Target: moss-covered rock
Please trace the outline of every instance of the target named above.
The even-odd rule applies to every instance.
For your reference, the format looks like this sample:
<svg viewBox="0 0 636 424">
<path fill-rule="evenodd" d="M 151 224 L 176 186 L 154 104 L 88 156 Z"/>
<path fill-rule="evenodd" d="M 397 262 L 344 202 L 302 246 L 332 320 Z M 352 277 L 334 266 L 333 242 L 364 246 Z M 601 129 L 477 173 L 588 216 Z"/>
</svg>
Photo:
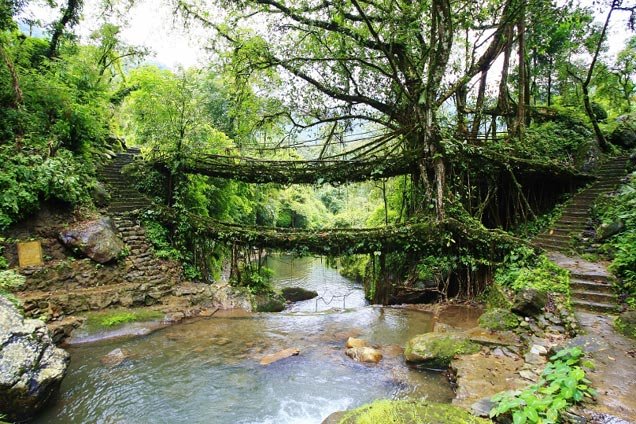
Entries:
<svg viewBox="0 0 636 424">
<path fill-rule="evenodd" d="M 285 299 L 281 295 L 274 293 L 265 293 L 254 296 L 253 305 L 253 309 L 258 312 L 282 312 L 285 308 Z"/>
<path fill-rule="evenodd" d="M 468 411 L 449 404 L 440 404 L 423 401 L 395 400 L 379 400 L 348 412 L 339 420 L 339 424 L 377 424 L 381 423 L 404 424 L 473 424 L 490 423 L 490 421 L 472 416 Z"/>
<path fill-rule="evenodd" d="M 312 290 L 308 290 L 300 287 L 286 287 L 281 290 L 283 298 L 287 301 L 292 302 L 296 302 L 313 299 L 318 296 L 317 292 Z"/>
<path fill-rule="evenodd" d="M 519 317 L 509 310 L 500 308 L 496 308 L 487 311 L 479 317 L 479 325 L 483 328 L 493 330 L 511 330 L 519 326 Z"/>
<path fill-rule="evenodd" d="M 471 341 L 464 336 L 458 334 L 438 333 L 426 333 L 415 337 L 410 340 L 405 347 L 404 356 L 407 362 L 416 363 L 420 363 L 432 366 L 447 367 L 455 355 L 462 354 L 467 354 L 474 353 L 480 350 L 479 345 Z"/>
</svg>

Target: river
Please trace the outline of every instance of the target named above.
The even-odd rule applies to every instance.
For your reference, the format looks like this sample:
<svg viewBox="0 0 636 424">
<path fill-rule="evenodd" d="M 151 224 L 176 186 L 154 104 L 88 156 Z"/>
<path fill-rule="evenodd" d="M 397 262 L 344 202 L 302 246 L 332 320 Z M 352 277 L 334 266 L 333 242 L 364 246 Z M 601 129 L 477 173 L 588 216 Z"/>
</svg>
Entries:
<svg viewBox="0 0 636 424">
<path fill-rule="evenodd" d="M 361 288 L 324 265 L 320 258 L 296 258 L 280 256 L 268 259 L 268 266 L 274 269 L 274 283 L 278 286 L 300 286 L 318 291 L 321 299 L 296 303 L 282 313 L 217 313 L 214 317 L 195 319 L 163 329 L 141 338 L 100 342 L 70 347 L 71 364 L 57 401 L 36 419 L 36 423 L 243 423 L 319 423 L 332 412 L 355 407 L 379 398 L 427 397 L 431 401 L 450 402 L 454 394 L 442 372 L 407 367 L 402 358 L 401 347 L 409 338 L 432 329 L 433 316 L 429 313 L 407 309 L 366 306 Z M 358 364 L 344 355 L 344 343 L 349 336 L 360 337 L 381 348 L 384 358 L 378 365 Z M 440 320 L 458 326 L 474 324 L 475 312 L 458 309 L 443 316 Z M 263 356 L 291 347 L 299 349 L 301 354 L 264 367 L 258 363 Z M 109 368 L 99 363 L 102 357 L 117 347 L 127 351 L 130 357 L 117 367 Z"/>
</svg>

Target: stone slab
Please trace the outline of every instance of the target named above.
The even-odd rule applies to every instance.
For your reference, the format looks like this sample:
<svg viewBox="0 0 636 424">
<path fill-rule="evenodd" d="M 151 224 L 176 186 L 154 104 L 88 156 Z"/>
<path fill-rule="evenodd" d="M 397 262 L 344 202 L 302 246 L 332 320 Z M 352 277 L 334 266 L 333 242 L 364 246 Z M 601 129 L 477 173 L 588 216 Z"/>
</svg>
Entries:
<svg viewBox="0 0 636 424">
<path fill-rule="evenodd" d="M 19 264 L 20 267 L 39 266 L 43 265 L 43 259 L 41 241 L 31 241 L 29 242 L 18 242 L 17 245 Z"/>
</svg>

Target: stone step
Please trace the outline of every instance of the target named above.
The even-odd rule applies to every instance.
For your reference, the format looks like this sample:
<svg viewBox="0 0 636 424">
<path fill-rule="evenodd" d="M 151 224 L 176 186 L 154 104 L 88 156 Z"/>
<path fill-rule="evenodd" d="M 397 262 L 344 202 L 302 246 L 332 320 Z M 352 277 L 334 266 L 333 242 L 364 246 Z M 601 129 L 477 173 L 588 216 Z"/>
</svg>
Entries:
<svg viewBox="0 0 636 424">
<path fill-rule="evenodd" d="M 568 242 L 573 238 L 568 234 L 560 234 L 555 232 L 551 234 L 541 234 L 536 237 L 535 240 L 556 241 L 564 242 Z"/>
<path fill-rule="evenodd" d="M 608 274 L 597 272 L 596 273 L 571 271 L 570 275 L 571 279 L 589 282 L 594 283 L 611 284 L 612 277 Z"/>
<path fill-rule="evenodd" d="M 585 300 L 572 299 L 571 303 L 574 309 L 579 309 L 589 311 L 609 313 L 616 313 L 618 310 L 617 306 L 613 304 L 596 302 L 584 301 Z"/>
<path fill-rule="evenodd" d="M 559 244 L 544 242 L 533 242 L 533 245 L 548 251 L 567 251 L 571 249 L 567 246 L 564 246 Z"/>
<path fill-rule="evenodd" d="M 606 282 L 597 282 L 576 278 L 571 277 L 570 282 L 570 286 L 573 291 L 594 292 L 598 293 L 613 294 L 613 290 L 612 285 Z"/>
<path fill-rule="evenodd" d="M 592 302 L 598 303 L 609 304 L 613 304 L 616 302 L 616 298 L 613 294 L 609 293 L 605 293 L 592 291 L 583 291 L 575 290 L 571 292 L 571 298 L 573 299 Z"/>
</svg>

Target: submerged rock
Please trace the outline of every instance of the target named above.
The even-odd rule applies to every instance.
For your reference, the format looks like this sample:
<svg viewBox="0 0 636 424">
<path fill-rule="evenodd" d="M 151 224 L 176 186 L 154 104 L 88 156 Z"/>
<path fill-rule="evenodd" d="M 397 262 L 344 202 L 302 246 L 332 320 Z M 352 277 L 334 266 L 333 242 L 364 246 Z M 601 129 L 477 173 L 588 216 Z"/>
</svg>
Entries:
<svg viewBox="0 0 636 424">
<path fill-rule="evenodd" d="M 473 416 L 466 410 L 452 405 L 434 403 L 421 400 L 378 400 L 372 403 L 345 413 L 335 413 L 329 416 L 323 423 L 353 424 L 361 422 L 404 424 L 424 423 L 429 424 L 481 424 L 491 423 L 491 421 Z"/>
<path fill-rule="evenodd" d="M 346 350 L 345 354 L 352 359 L 358 362 L 369 363 L 378 363 L 384 356 L 376 349 L 369 347 L 353 347 Z"/>
<path fill-rule="evenodd" d="M 456 355 L 474 353 L 480 350 L 479 345 L 471 341 L 467 338 L 459 334 L 435 333 L 426 333 L 412 338 L 407 344 L 405 348 L 404 356 L 407 362 L 415 363 L 419 363 L 431 366 L 447 367 Z"/>
<path fill-rule="evenodd" d="M 297 287 L 286 287 L 281 290 L 284 299 L 289 302 L 297 302 L 312 299 L 318 296 L 317 292 L 312 290 L 308 290 L 303 288 Z"/>
<path fill-rule="evenodd" d="M 361 339 L 358 339 L 353 337 L 349 337 L 346 342 L 346 348 L 354 348 L 365 347 L 368 345 L 366 341 Z"/>
<path fill-rule="evenodd" d="M 69 356 L 67 352 L 54 346 L 53 342 L 45 325 L 42 321 L 30 319 L 25 320 L 14 306 L 0 295 L 0 415 L 4 414 L 9 420 L 21 420 L 30 418 L 43 407 L 58 388 L 65 374 L 69 361 Z"/>
<path fill-rule="evenodd" d="M 104 365 L 108 367 L 115 367 L 119 365 L 123 362 L 130 357 L 130 353 L 126 350 L 120 348 L 116 348 L 101 358 L 100 362 Z"/>
<path fill-rule="evenodd" d="M 534 289 L 522 289 L 515 297 L 512 311 L 521 315 L 531 317 L 538 315 L 542 313 L 547 302 L 547 294 Z"/>
<path fill-rule="evenodd" d="M 296 348 L 290 348 L 283 350 L 276 353 L 267 355 L 262 358 L 259 364 L 264 366 L 269 365 L 273 363 L 293 356 L 297 356 L 300 354 L 300 350 Z"/>
<path fill-rule="evenodd" d="M 496 308 L 487 311 L 479 317 L 479 325 L 483 328 L 494 330 L 511 330 L 519 326 L 519 317 L 509 310 L 500 308 Z"/>
<path fill-rule="evenodd" d="M 106 263 L 114 260 L 120 255 L 124 247 L 124 243 L 116 233 L 112 221 L 108 218 L 101 218 L 97 220 L 82 222 L 60 232 L 59 237 L 62 243 L 66 246 L 99 263 Z"/>
</svg>

